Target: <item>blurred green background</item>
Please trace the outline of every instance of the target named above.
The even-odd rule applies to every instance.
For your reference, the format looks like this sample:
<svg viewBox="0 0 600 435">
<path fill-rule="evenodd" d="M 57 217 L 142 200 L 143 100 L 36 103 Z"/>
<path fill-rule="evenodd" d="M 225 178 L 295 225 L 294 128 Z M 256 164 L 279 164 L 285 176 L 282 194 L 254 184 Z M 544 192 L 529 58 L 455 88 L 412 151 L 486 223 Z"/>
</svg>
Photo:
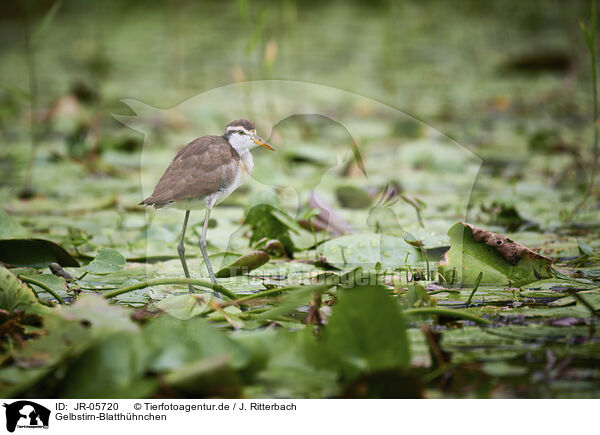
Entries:
<svg viewBox="0 0 600 435">
<path fill-rule="evenodd" d="M 588 2 L 515 1 L 483 2 L 474 1 L 338 2 L 260 2 L 112 1 L 101 2 L 51 1 L 2 2 L 1 9 L 0 118 L 3 176 L 0 193 L 5 203 L 15 196 L 45 195 L 53 191 L 52 172 L 44 176 L 44 166 L 68 156 L 90 171 L 117 173 L 120 164 L 127 176 L 136 171 L 135 155 L 110 158 L 110 151 L 138 152 L 144 137 L 118 123 L 111 114 L 132 114 L 120 100 L 129 97 L 159 108 L 170 108 L 195 95 L 223 85 L 248 80 L 275 79 L 304 81 L 343 89 L 379 101 L 416 117 L 459 142 L 484 160 L 484 173 L 501 174 L 513 180 L 527 174 L 529 164 L 546 172 L 556 185 L 577 191 L 583 190 L 592 134 L 592 99 L 588 60 L 578 21 L 590 19 Z M 213 132 L 201 131 L 202 121 L 192 127 L 175 119 L 155 122 L 165 135 L 182 130 L 191 137 Z M 161 139 L 158 144 L 175 149 L 183 145 L 179 139 Z M 51 148 L 51 153 L 31 153 L 31 142 Z M 544 159 L 549 150 L 559 153 L 558 162 Z M 113 166 L 105 168 L 99 156 L 105 156 Z M 569 204 L 560 213 L 569 214 Z"/>
</svg>

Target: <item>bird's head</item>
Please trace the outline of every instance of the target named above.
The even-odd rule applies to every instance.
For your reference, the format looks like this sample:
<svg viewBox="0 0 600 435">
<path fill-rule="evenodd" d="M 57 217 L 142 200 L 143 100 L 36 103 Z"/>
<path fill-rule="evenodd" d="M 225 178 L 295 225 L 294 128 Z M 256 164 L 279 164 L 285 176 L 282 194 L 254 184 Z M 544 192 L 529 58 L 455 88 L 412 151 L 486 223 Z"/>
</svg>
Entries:
<svg viewBox="0 0 600 435">
<path fill-rule="evenodd" d="M 259 145 L 265 148 L 273 151 L 275 150 L 268 142 L 257 135 L 255 125 L 250 121 L 245 119 L 241 119 L 232 122 L 227 125 L 223 136 L 239 154 L 254 148 Z"/>
</svg>

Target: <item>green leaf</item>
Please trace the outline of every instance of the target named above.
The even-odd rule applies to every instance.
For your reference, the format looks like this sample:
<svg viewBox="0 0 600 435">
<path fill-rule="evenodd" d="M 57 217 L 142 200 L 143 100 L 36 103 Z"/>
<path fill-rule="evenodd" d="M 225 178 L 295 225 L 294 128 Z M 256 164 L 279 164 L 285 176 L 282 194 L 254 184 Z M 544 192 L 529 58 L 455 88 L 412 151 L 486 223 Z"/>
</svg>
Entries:
<svg viewBox="0 0 600 435">
<path fill-rule="evenodd" d="M 49 372 L 50 368 L 23 368 L 12 365 L 0 369 L 0 398 L 11 398 L 23 396 L 23 392 L 32 387 L 42 380 Z"/>
<path fill-rule="evenodd" d="M 289 229 L 297 234 L 299 234 L 305 230 L 290 216 L 286 213 L 274 207 L 271 211 L 272 215 Z"/>
<path fill-rule="evenodd" d="M 278 209 L 269 204 L 258 204 L 249 209 L 245 219 L 245 223 L 251 226 L 252 232 L 250 243 L 253 244 L 263 239 L 278 239 L 283 245 L 288 255 L 291 255 L 295 249 L 289 233 L 290 227 L 287 223 L 283 223 L 282 214 Z"/>
<path fill-rule="evenodd" d="M 48 240 L 40 239 L 8 239 L 6 240 L 0 240 L 0 259 L 3 263 L 18 267 L 27 266 L 40 268 L 48 266 L 51 263 L 55 262 L 64 267 L 79 267 L 79 263 L 63 248 L 55 243 Z"/>
<path fill-rule="evenodd" d="M 248 355 L 241 346 L 231 340 L 223 333 L 199 318 L 195 318 L 188 320 L 181 320 L 166 316 L 162 316 L 153 320 L 144 329 L 147 345 L 152 353 L 152 359 L 151 368 L 157 371 L 176 370 L 196 361 L 221 355 L 227 355 L 233 368 L 243 367 L 248 361 Z"/>
<path fill-rule="evenodd" d="M 394 368 L 407 368 L 410 361 L 410 353 L 406 331 L 406 325 L 399 306 L 383 286 L 365 286 L 348 290 L 343 293 L 334 307 L 328 324 L 324 332 L 323 346 L 338 363 L 345 379 L 349 380 L 362 373 Z"/>
<path fill-rule="evenodd" d="M 215 276 L 218 278 L 226 278 L 246 274 L 251 271 L 260 267 L 265 264 L 270 260 L 270 256 L 266 252 L 260 251 L 254 251 L 239 258 L 229 265 L 219 270 Z"/>
<path fill-rule="evenodd" d="M 190 319 L 203 313 L 207 308 L 207 302 L 197 295 L 193 294 L 183 294 L 181 295 L 172 295 L 163 299 L 157 303 L 157 308 L 176 318 L 183 320 Z"/>
<path fill-rule="evenodd" d="M 30 276 L 41 283 L 44 284 L 52 290 L 61 297 L 67 296 L 67 285 L 65 279 L 61 277 L 56 276 L 52 274 L 39 274 L 33 273 L 26 276 Z M 45 289 L 36 285 L 32 283 L 29 283 L 34 289 L 38 295 L 43 292 L 48 295 Z"/>
<path fill-rule="evenodd" d="M 422 254 L 420 250 L 408 244 L 404 239 L 386 234 L 364 233 L 355 233 L 327 241 L 318 248 L 318 252 L 326 258 L 328 263 L 338 267 L 343 267 L 347 265 L 374 265 L 379 261 L 383 267 L 396 268 L 422 261 Z"/>
<path fill-rule="evenodd" d="M 552 260 L 535 252 L 524 246 L 504 236 L 490 232 L 466 223 L 461 222 L 454 225 L 449 231 L 451 247 L 442 260 L 438 269 L 448 283 L 461 283 L 466 286 L 474 284 L 480 272 L 484 273 L 480 284 L 501 285 L 523 285 L 553 276 Z"/>
<path fill-rule="evenodd" d="M 139 398 L 152 396 L 158 387 L 158 380 L 144 377 L 149 361 L 149 353 L 146 349 L 143 338 L 140 334 L 128 333 L 120 333 L 107 336 L 96 343 L 76 360 L 70 364 L 63 381 L 60 397 L 73 398 Z"/>
<path fill-rule="evenodd" d="M 82 295 L 73 305 L 61 307 L 57 312 L 64 318 L 71 321 L 85 322 L 91 325 L 94 335 L 104 335 L 108 333 L 129 331 L 130 332 L 135 332 L 139 330 L 138 325 L 131 320 L 129 311 L 124 307 L 118 305 L 110 304 L 108 300 L 99 295 L 94 294 Z"/>
<path fill-rule="evenodd" d="M 30 312 L 32 307 L 35 307 L 39 305 L 33 290 L 21 282 L 10 272 L 5 267 L 0 267 L 0 309 L 12 312 L 15 310 L 22 310 L 26 312 Z"/>
<path fill-rule="evenodd" d="M 315 293 L 319 294 L 334 286 L 332 284 L 324 284 L 320 285 L 315 285 L 290 288 L 283 288 L 280 290 L 288 292 L 283 296 L 278 304 L 273 308 L 263 313 L 256 317 L 256 320 L 262 320 L 275 319 L 280 316 L 285 315 L 302 305 L 306 305 L 310 304 L 311 296 Z"/>
<path fill-rule="evenodd" d="M 82 268 L 92 274 L 106 274 L 119 271 L 124 266 L 126 262 L 125 258 L 117 250 L 110 248 L 102 248 L 98 253 L 95 259 L 87 265 Z"/>
<path fill-rule="evenodd" d="M 253 385 L 245 390 L 245 395 L 251 397 L 312 398 L 332 397 L 339 394 L 338 375 L 332 365 L 328 365 L 329 361 L 324 359 L 325 351 L 311 329 L 294 332 L 281 331 L 277 333 L 267 330 L 244 335 L 236 338 L 254 357 L 252 368 L 257 371 Z"/>
<path fill-rule="evenodd" d="M 578 239 L 578 243 L 579 251 L 581 255 L 592 256 L 594 255 L 594 251 L 592 247 L 586 243 Z"/>
<path fill-rule="evenodd" d="M 240 397 L 240 379 L 236 372 L 232 370 L 229 359 L 226 355 L 220 355 L 214 357 L 202 359 L 191 363 L 176 370 L 167 373 L 163 375 L 162 380 L 170 387 L 180 392 L 186 393 L 195 397 Z"/>
<path fill-rule="evenodd" d="M 45 334 L 41 338 L 28 341 L 25 347 L 16 353 L 15 359 L 21 367 L 51 367 L 64 361 L 78 356 L 84 351 L 94 344 L 91 330 L 78 322 L 69 321 L 58 315 L 54 311 L 50 311 L 48 315 L 44 316 L 43 326 L 45 330 Z"/>
</svg>

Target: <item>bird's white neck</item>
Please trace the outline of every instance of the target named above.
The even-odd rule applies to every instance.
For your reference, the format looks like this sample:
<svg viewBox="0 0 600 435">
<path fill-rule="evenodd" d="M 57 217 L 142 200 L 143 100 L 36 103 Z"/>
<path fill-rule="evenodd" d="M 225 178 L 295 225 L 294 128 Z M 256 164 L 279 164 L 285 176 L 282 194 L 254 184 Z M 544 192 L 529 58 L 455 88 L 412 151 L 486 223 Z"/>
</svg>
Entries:
<svg viewBox="0 0 600 435">
<path fill-rule="evenodd" d="M 253 160 L 253 156 L 249 150 L 246 150 L 240 154 L 240 166 L 245 175 L 248 176 L 250 175 L 253 169 L 254 164 Z"/>
</svg>

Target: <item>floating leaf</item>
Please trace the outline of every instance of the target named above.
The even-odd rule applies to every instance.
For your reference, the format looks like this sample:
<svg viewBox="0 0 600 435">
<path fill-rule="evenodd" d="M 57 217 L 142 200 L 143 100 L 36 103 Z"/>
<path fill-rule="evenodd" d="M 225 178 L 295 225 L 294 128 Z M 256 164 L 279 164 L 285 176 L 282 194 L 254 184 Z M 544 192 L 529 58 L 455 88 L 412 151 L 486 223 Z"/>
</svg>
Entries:
<svg viewBox="0 0 600 435">
<path fill-rule="evenodd" d="M 201 296 L 194 294 L 184 294 L 180 295 L 172 295 L 165 298 L 158 302 L 156 306 L 161 310 L 176 318 L 183 320 L 186 320 L 201 314 L 207 309 L 207 303 Z"/>
<path fill-rule="evenodd" d="M 324 346 L 338 363 L 346 379 L 351 379 L 362 373 L 394 368 L 406 368 L 410 361 L 410 354 L 406 332 L 406 325 L 399 306 L 383 286 L 366 286 L 349 290 L 343 293 L 334 307 L 328 324 L 324 332 Z"/>
<path fill-rule="evenodd" d="M 423 260 L 421 251 L 407 243 L 401 238 L 385 234 L 365 233 L 354 233 L 327 241 L 318 248 L 318 253 L 326 258 L 328 263 L 338 267 L 375 264 L 379 261 L 382 266 L 396 268 Z"/>
<path fill-rule="evenodd" d="M 5 240 L 0 240 L 0 261 L 6 264 L 19 267 L 26 266 L 41 268 L 55 262 L 64 267 L 79 267 L 79 263 L 63 248 L 55 243 L 44 239 L 9 239 Z"/>
<path fill-rule="evenodd" d="M 90 273 L 97 274 L 106 274 L 119 271 L 124 266 L 126 262 L 125 258 L 117 250 L 110 248 L 102 248 L 98 253 L 95 259 L 83 268 Z"/>
<path fill-rule="evenodd" d="M 30 273 L 28 274 L 23 274 L 32 278 L 47 286 L 59 296 L 63 297 L 67 295 L 67 285 L 65 279 L 51 274 L 44 274 Z M 46 291 L 45 289 L 33 283 L 29 282 L 28 284 L 35 290 L 38 295 Z M 26 277 L 22 278 L 26 280 Z"/>
<path fill-rule="evenodd" d="M 451 248 L 440 262 L 439 271 L 444 277 L 448 283 L 461 283 L 466 286 L 471 285 L 475 282 L 480 272 L 484 273 L 480 284 L 509 285 L 521 285 L 552 277 L 552 260 L 535 252 L 521 244 L 513 241 L 505 236 L 487 231 L 463 222 L 454 225 L 448 232 L 451 242 Z"/>
</svg>

